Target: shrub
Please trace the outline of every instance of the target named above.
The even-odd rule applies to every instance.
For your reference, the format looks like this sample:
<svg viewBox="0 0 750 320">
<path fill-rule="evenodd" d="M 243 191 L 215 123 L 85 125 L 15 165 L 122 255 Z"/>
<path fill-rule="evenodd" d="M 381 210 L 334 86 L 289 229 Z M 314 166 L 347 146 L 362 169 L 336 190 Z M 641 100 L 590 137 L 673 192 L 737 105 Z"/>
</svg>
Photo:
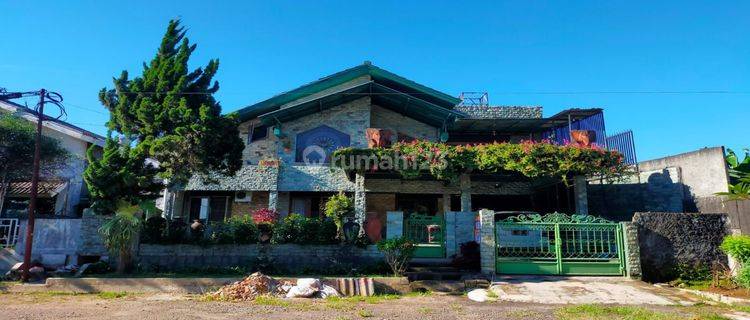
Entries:
<svg viewBox="0 0 750 320">
<path fill-rule="evenodd" d="M 167 230 L 166 234 L 162 243 L 169 244 L 178 244 L 187 242 L 186 236 L 188 232 L 188 224 L 181 220 L 173 220 L 168 223 Z"/>
<path fill-rule="evenodd" d="M 740 286 L 747 289 L 750 289 L 750 266 L 746 265 L 743 265 L 737 273 L 736 277 L 735 278 L 736 283 Z"/>
<path fill-rule="evenodd" d="M 275 223 L 278 219 L 278 213 L 274 210 L 266 208 L 262 208 L 260 209 L 252 210 L 251 215 L 253 220 L 256 224 L 267 223 Z"/>
<path fill-rule="evenodd" d="M 239 217 L 233 217 L 229 219 L 228 223 L 231 227 L 234 237 L 235 243 L 240 244 L 250 244 L 258 242 L 258 228 L 251 216 L 241 216 Z"/>
<path fill-rule="evenodd" d="M 333 220 L 337 228 L 337 238 L 343 239 L 343 231 L 344 217 L 348 216 L 353 214 L 353 201 L 342 192 L 339 192 L 338 194 L 331 196 L 328 200 L 325 205 L 325 215 Z"/>
<path fill-rule="evenodd" d="M 271 242 L 277 244 L 289 243 L 298 244 L 331 244 L 336 243 L 336 227 L 331 219 L 308 218 L 297 214 L 291 214 L 274 225 Z"/>
<path fill-rule="evenodd" d="M 258 239 L 258 229 L 251 216 L 236 216 L 236 217 L 232 217 L 223 222 L 213 222 L 210 226 L 210 230 L 209 243 L 214 244 L 246 244 L 257 243 Z"/>
<path fill-rule="evenodd" d="M 750 236 L 742 235 L 732 235 L 724 238 L 723 242 L 720 246 L 721 250 L 727 254 L 735 259 L 742 264 L 747 264 L 750 259 Z"/>
<path fill-rule="evenodd" d="M 143 243 L 162 243 L 165 237 L 165 233 L 167 226 L 167 222 L 164 218 L 159 216 L 155 216 L 147 219 L 143 227 L 142 240 Z"/>
<path fill-rule="evenodd" d="M 414 244 L 406 238 L 400 237 L 380 241 L 377 245 L 379 251 L 383 252 L 386 261 L 391 268 L 392 271 L 395 276 L 401 276 L 405 271 L 409 262 L 412 258 L 415 250 Z"/>
</svg>

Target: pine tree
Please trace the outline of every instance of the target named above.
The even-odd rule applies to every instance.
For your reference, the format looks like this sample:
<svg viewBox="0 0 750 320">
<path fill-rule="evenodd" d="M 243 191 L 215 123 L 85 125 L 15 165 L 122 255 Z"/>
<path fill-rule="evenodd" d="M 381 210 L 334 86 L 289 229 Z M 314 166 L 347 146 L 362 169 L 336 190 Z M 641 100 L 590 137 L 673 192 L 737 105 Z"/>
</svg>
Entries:
<svg viewBox="0 0 750 320">
<path fill-rule="evenodd" d="M 187 62 L 197 45 L 190 43 L 179 20 L 171 20 L 156 55 L 148 65 L 144 63 L 142 76 L 130 79 L 127 71 L 123 71 L 119 78 L 113 78 L 114 89 L 103 88 L 99 93 L 100 102 L 110 111 L 109 129 L 132 143 L 124 150 L 117 146 L 105 147 L 105 156 L 87 172 L 89 186 L 99 190 L 92 192 L 96 200 L 114 201 L 117 197 L 124 198 L 143 193 L 131 192 L 141 188 L 148 192 L 152 188 L 140 183 L 155 180 L 147 175 L 155 173 L 173 186 L 185 183 L 191 175 L 212 172 L 232 174 L 241 167 L 241 153 L 244 146 L 239 136 L 236 116 L 222 116 L 220 104 L 212 97 L 219 89 L 218 82 L 212 80 L 218 69 L 219 60 L 210 60 L 205 67 L 189 71 Z M 135 184 L 131 181 L 108 181 L 106 172 L 121 172 L 119 167 L 123 162 L 134 167 L 127 168 L 135 174 L 143 174 Z M 159 165 L 151 169 L 145 168 L 148 164 L 138 162 L 147 159 L 154 159 Z M 122 183 L 120 187 L 110 187 L 114 183 Z M 133 178 L 123 174 L 114 177 Z"/>
</svg>

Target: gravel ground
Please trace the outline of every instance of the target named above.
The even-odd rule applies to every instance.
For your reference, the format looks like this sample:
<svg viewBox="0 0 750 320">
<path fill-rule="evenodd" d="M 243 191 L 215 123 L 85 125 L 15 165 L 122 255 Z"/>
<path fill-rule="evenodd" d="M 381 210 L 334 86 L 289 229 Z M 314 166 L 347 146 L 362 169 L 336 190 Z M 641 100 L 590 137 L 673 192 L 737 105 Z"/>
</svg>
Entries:
<svg viewBox="0 0 750 320">
<path fill-rule="evenodd" d="M 444 296 L 440 295 L 412 296 L 371 301 L 354 301 L 349 299 L 329 300 L 308 300 L 264 299 L 254 302 L 232 302 L 208 301 L 198 296 L 166 294 L 145 294 L 121 296 L 112 292 L 105 295 L 46 293 L 10 293 L 0 294 L 0 319 L 184 319 L 399 319 L 560 319 L 578 319 L 578 316 L 560 315 L 561 305 L 539 304 L 512 302 L 494 302 L 478 303 L 470 301 L 464 296 Z M 694 316 L 714 311 L 702 307 L 650 306 L 649 311 L 675 313 L 670 319 L 717 319 Z M 596 318 L 582 314 L 580 319 L 638 319 L 642 318 L 610 316 L 599 314 Z"/>
</svg>

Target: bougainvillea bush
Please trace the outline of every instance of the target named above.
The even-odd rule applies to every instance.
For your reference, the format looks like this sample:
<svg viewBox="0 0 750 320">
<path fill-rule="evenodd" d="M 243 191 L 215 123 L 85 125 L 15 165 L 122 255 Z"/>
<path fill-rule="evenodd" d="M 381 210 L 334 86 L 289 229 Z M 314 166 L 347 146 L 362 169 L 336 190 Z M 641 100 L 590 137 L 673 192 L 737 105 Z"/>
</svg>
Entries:
<svg viewBox="0 0 750 320">
<path fill-rule="evenodd" d="M 616 151 L 609 151 L 595 146 L 587 147 L 572 145 L 557 145 L 544 141 L 539 142 L 527 141 L 520 143 L 498 143 L 467 145 L 452 145 L 421 140 L 412 142 L 395 144 L 390 148 L 345 148 L 337 150 L 333 156 L 333 165 L 347 170 L 368 171 L 398 171 L 404 179 L 412 179 L 428 173 L 439 180 L 455 181 L 461 173 L 478 172 L 492 173 L 507 172 L 515 172 L 531 178 L 542 177 L 561 178 L 566 184 L 569 178 L 577 175 L 594 176 L 609 179 L 619 178 L 632 172 L 632 168 L 623 162 L 623 155 Z"/>
<path fill-rule="evenodd" d="M 256 209 L 251 211 L 251 215 L 253 220 L 256 224 L 272 224 L 278 220 L 278 213 L 274 210 L 266 208 Z"/>
</svg>

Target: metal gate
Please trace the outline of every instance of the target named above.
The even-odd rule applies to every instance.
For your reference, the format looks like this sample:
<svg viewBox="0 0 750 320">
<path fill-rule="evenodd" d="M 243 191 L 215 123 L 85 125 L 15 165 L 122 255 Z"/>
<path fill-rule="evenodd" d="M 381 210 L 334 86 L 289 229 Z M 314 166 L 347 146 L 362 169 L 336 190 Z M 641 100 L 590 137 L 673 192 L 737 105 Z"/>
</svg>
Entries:
<svg viewBox="0 0 750 320">
<path fill-rule="evenodd" d="M 571 275 L 623 275 L 625 271 L 625 259 L 622 226 L 617 223 L 593 216 L 583 215 L 568 215 L 560 213 L 553 213 L 542 216 L 538 214 L 520 215 L 507 218 L 496 223 L 496 272 L 502 274 Z"/>
<path fill-rule="evenodd" d="M 439 214 L 432 216 L 414 213 L 412 213 L 404 218 L 404 233 L 405 237 L 415 243 L 416 248 L 414 256 L 420 258 L 441 258 L 445 257 L 445 221 L 443 215 Z"/>
</svg>

